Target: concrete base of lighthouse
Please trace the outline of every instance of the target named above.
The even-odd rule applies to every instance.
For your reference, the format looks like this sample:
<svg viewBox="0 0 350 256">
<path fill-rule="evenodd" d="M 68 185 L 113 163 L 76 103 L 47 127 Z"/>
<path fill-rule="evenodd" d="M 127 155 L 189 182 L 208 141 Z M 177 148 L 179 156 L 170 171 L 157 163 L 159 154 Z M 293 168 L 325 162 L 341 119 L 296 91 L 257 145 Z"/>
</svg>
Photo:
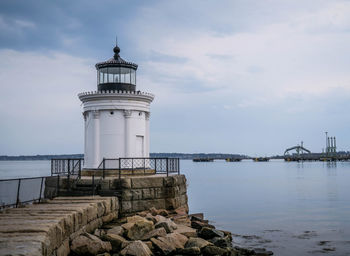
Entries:
<svg viewBox="0 0 350 256">
<path fill-rule="evenodd" d="M 66 177 L 50 177 L 46 179 L 45 186 L 45 197 L 49 198 L 58 192 L 58 196 L 84 196 L 91 195 L 91 186 L 93 182 L 99 185 L 94 195 L 109 196 L 114 196 L 118 197 L 120 206 L 119 213 L 122 215 L 128 215 L 137 212 L 148 210 L 152 207 L 159 209 L 165 209 L 169 210 L 184 207 L 188 209 L 187 187 L 187 183 L 185 175 L 174 175 L 170 176 L 155 174 L 157 175 L 135 176 L 125 176 L 120 179 L 115 177 L 107 177 L 104 179 L 94 179 L 82 176 L 81 179 L 73 180 Z"/>
</svg>

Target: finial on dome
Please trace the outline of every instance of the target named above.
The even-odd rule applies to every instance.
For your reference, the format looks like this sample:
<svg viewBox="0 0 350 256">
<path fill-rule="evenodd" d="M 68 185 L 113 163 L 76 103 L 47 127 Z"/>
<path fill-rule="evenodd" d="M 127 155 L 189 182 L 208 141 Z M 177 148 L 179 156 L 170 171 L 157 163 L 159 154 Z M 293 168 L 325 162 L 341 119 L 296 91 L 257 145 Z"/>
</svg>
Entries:
<svg viewBox="0 0 350 256">
<path fill-rule="evenodd" d="M 118 59 L 120 56 L 119 57 L 120 49 L 118 46 L 117 41 L 117 35 L 116 37 L 116 45 L 113 50 L 115 54 L 114 55 L 114 59 Z"/>
</svg>

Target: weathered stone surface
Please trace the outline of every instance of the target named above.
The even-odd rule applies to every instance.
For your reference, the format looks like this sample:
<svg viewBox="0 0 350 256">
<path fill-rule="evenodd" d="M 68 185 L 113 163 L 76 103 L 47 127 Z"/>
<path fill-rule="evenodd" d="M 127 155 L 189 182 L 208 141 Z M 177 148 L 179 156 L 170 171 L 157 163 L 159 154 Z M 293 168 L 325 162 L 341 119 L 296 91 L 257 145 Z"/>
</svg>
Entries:
<svg viewBox="0 0 350 256">
<path fill-rule="evenodd" d="M 110 251 L 112 248 L 110 243 L 108 242 L 104 242 L 97 237 L 87 233 L 84 233 L 73 240 L 71 246 L 71 250 L 75 253 L 79 255 L 95 255 L 101 253 Z"/>
<path fill-rule="evenodd" d="M 166 255 L 170 254 L 179 249 L 183 249 L 188 239 L 184 236 L 180 234 L 175 233 L 171 233 L 163 237 L 158 237 L 157 239 L 153 238 L 151 240 L 155 247 L 165 255 Z"/>
<path fill-rule="evenodd" d="M 142 198 L 145 199 L 154 199 L 155 197 L 154 192 L 154 188 L 144 188 L 146 189 L 142 189 Z"/>
<path fill-rule="evenodd" d="M 167 233 L 171 233 L 174 229 L 173 229 L 168 221 L 163 221 L 159 222 L 155 224 L 155 228 L 164 228 Z"/>
<path fill-rule="evenodd" d="M 149 240 L 154 237 L 166 236 L 167 232 L 166 231 L 163 227 L 159 228 L 158 228 L 151 231 L 144 235 L 141 240 Z"/>
<path fill-rule="evenodd" d="M 148 220 L 151 221 L 155 224 L 157 221 L 157 219 L 150 213 L 146 213 L 148 214 L 144 217 Z"/>
<path fill-rule="evenodd" d="M 157 214 L 157 215 L 154 216 L 154 217 L 156 221 L 156 222 L 160 222 L 167 221 L 167 218 L 163 216 Z M 158 214 L 158 211 L 157 212 Z"/>
<path fill-rule="evenodd" d="M 131 183 L 132 181 L 132 187 L 133 189 L 138 188 L 144 188 L 159 187 L 163 187 L 163 181 L 164 177 L 154 176 L 149 176 L 147 177 L 133 177 Z"/>
<path fill-rule="evenodd" d="M 104 218 L 111 219 L 117 216 L 118 199 L 113 197 L 86 196 L 88 197 L 58 197 L 53 200 L 47 200 L 40 204 L 27 205 L 23 208 L 13 208 L 4 210 L 0 216 L 0 228 L 1 246 L 5 246 L 4 250 L 10 251 L 14 254 L 31 255 L 31 252 L 37 251 L 42 252 L 33 255 L 41 255 L 39 254 L 49 255 L 53 254 L 62 256 L 69 254 L 69 240 L 73 240 L 85 232 L 93 232 L 103 224 Z M 22 249 L 19 249 L 23 246 L 28 246 L 24 253 Z M 21 235 L 21 239 L 14 239 L 14 237 L 19 238 Z M 11 244 L 14 248 L 10 248 Z"/>
<path fill-rule="evenodd" d="M 175 251 L 176 250 L 175 246 L 169 243 L 161 241 L 161 240 L 155 238 L 151 238 L 151 241 L 156 249 L 162 253 L 162 255 L 168 255 Z"/>
<path fill-rule="evenodd" d="M 132 211 L 135 212 L 144 211 L 142 210 L 148 209 L 153 206 L 157 207 L 158 208 L 165 208 L 165 200 L 163 199 L 152 199 L 150 200 L 135 200 L 131 202 L 132 206 Z"/>
<path fill-rule="evenodd" d="M 127 256 L 148 256 L 152 255 L 152 253 L 147 245 L 141 241 L 135 241 L 131 243 L 120 252 L 120 255 Z"/>
<path fill-rule="evenodd" d="M 200 248 L 201 250 L 204 247 L 211 245 L 213 245 L 213 244 L 201 238 L 189 238 L 189 239 L 185 245 L 185 248 L 196 247 Z"/>
<path fill-rule="evenodd" d="M 125 223 L 121 225 L 121 226 L 126 232 L 130 230 L 130 228 L 135 224 L 133 223 Z"/>
<path fill-rule="evenodd" d="M 97 229 L 94 231 L 94 235 L 101 238 L 102 236 L 106 234 L 106 231 L 102 229 Z"/>
<path fill-rule="evenodd" d="M 153 222 L 146 220 L 141 220 L 143 221 L 138 221 L 135 223 L 133 225 L 127 232 L 127 237 L 132 240 L 139 240 L 149 232 L 154 229 L 154 227 Z"/>
<path fill-rule="evenodd" d="M 160 209 L 158 212 L 159 215 L 166 217 L 169 215 L 168 211 L 164 209 Z"/>
<path fill-rule="evenodd" d="M 214 229 L 209 228 L 207 227 L 203 227 L 199 233 L 199 237 L 201 237 L 205 239 L 211 239 L 215 237 L 224 237 L 224 233 L 221 231 Z"/>
<path fill-rule="evenodd" d="M 106 240 L 110 242 L 112 246 L 113 251 L 119 251 L 127 246 L 130 242 L 126 240 L 126 239 L 119 235 L 115 234 L 111 234 L 107 233 L 104 237 L 104 240 Z"/>
<path fill-rule="evenodd" d="M 197 230 L 201 230 L 203 227 L 207 227 L 210 228 L 215 229 L 215 226 L 202 222 L 198 221 L 191 221 L 191 227 L 197 229 Z"/>
<path fill-rule="evenodd" d="M 107 231 L 107 234 L 113 234 L 122 236 L 124 232 L 124 228 L 121 226 L 116 226 L 112 228 Z"/>
<path fill-rule="evenodd" d="M 145 218 L 137 215 L 132 216 L 128 217 L 127 218 L 127 223 L 135 223 L 139 221 L 147 221 Z"/>
<path fill-rule="evenodd" d="M 184 235 L 187 237 L 197 237 L 197 231 L 194 229 L 190 227 L 183 225 L 177 225 L 177 229 L 173 232 L 178 233 Z"/>
<path fill-rule="evenodd" d="M 211 242 L 216 246 L 223 248 L 231 247 L 232 246 L 231 243 L 230 238 L 227 236 L 223 237 L 225 238 L 219 237 L 215 237 L 210 240 L 210 242 Z"/>
<path fill-rule="evenodd" d="M 227 254 L 229 251 L 226 249 L 221 248 L 213 245 L 210 245 L 205 247 L 201 250 L 205 256 L 208 255 L 208 256 L 215 255 L 221 255 L 219 256 Z"/>
</svg>

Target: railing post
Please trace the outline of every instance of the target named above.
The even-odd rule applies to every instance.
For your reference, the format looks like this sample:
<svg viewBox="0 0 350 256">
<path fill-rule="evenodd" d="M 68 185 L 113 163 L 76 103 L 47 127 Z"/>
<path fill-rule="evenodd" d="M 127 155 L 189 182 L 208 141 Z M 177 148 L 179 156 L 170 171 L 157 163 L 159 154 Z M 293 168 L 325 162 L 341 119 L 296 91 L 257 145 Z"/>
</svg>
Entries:
<svg viewBox="0 0 350 256">
<path fill-rule="evenodd" d="M 131 158 L 132 170 L 132 175 L 134 175 L 134 172 L 133 161 L 135 159 Z"/>
<path fill-rule="evenodd" d="M 121 178 L 121 160 L 123 159 L 119 158 L 118 162 L 119 160 L 119 181 Z"/>
<path fill-rule="evenodd" d="M 103 179 L 105 179 L 105 158 L 103 158 L 103 163 L 102 161 L 103 165 Z"/>
<path fill-rule="evenodd" d="M 39 197 L 39 204 L 41 201 L 41 197 L 42 193 L 43 183 L 44 177 L 42 177 L 41 180 L 40 192 Z"/>
<path fill-rule="evenodd" d="M 51 176 L 53 176 L 53 159 L 51 159 Z"/>
<path fill-rule="evenodd" d="M 157 158 L 153 159 L 155 160 L 155 175 L 157 172 Z"/>
<path fill-rule="evenodd" d="M 16 201 L 16 209 L 18 207 L 19 201 L 19 193 L 20 191 L 21 179 L 19 179 L 18 182 L 17 194 Z"/>
<path fill-rule="evenodd" d="M 146 172 L 146 169 L 145 164 L 146 160 L 147 159 L 143 158 L 144 172 L 144 176 Z"/>
<path fill-rule="evenodd" d="M 57 180 L 57 190 L 56 188 L 57 192 L 57 198 L 59 195 L 59 187 L 60 177 L 58 173 Z"/>
<path fill-rule="evenodd" d="M 177 169 L 178 167 L 178 175 L 180 175 L 180 158 L 177 159 L 178 164 Z"/>
<path fill-rule="evenodd" d="M 81 159 L 79 159 L 79 167 L 78 176 L 80 179 L 81 175 Z"/>
<path fill-rule="evenodd" d="M 167 178 L 168 176 L 168 158 L 166 158 L 166 168 Z"/>
</svg>

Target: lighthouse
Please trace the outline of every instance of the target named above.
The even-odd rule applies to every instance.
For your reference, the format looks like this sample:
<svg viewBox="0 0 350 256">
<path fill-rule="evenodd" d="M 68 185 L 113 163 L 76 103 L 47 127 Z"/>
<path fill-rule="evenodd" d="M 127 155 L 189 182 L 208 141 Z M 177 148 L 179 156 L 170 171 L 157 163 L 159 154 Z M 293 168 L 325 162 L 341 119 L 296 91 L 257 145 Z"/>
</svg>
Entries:
<svg viewBox="0 0 350 256">
<path fill-rule="evenodd" d="M 120 49 L 117 44 L 113 49 L 114 55 L 111 59 L 96 64 L 97 76 L 97 91 L 80 93 L 78 96 L 82 103 L 83 108 L 84 126 L 85 131 L 84 136 L 84 169 L 94 169 L 98 167 L 104 158 L 149 158 L 149 131 L 150 105 L 154 98 L 154 94 L 138 91 L 136 89 L 136 73 L 138 65 L 134 63 L 126 61 L 120 57 Z"/>
</svg>

